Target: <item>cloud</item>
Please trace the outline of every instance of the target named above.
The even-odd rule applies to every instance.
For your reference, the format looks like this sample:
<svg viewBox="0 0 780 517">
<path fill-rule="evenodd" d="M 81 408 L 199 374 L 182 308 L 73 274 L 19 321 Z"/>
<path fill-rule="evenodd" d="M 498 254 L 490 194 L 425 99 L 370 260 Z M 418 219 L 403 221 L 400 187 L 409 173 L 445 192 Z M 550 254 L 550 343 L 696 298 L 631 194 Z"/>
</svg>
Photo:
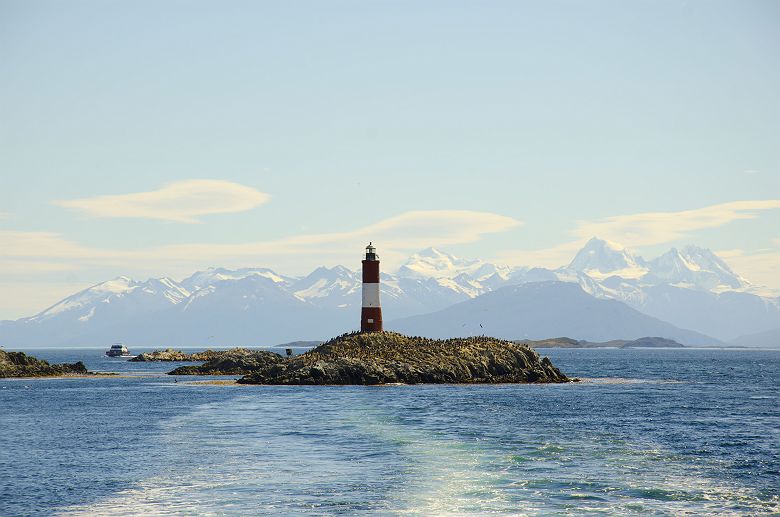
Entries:
<svg viewBox="0 0 780 517">
<path fill-rule="evenodd" d="M 186 180 L 168 184 L 154 191 L 115 195 L 109 195 L 80 199 L 55 201 L 54 204 L 83 212 L 93 217 L 112 217 L 143 218 L 188 223 L 199 223 L 197 217 L 212 214 L 241 212 L 252 209 L 266 202 L 270 196 L 253 188 L 236 183 L 219 180 Z"/>
<path fill-rule="evenodd" d="M 593 221 L 578 221 L 572 233 L 577 239 L 546 248 L 526 250 L 506 250 L 498 254 L 496 260 L 510 264 L 554 268 L 568 264 L 586 241 L 595 236 L 631 248 L 664 244 L 688 237 L 696 230 L 718 227 L 737 220 L 752 219 L 758 217 L 760 211 L 780 208 L 780 200 L 754 200 L 724 203 L 697 209 L 666 212 L 649 212 L 634 214 L 613 216 Z M 780 285 L 780 281 L 775 281 L 774 285 Z"/>
<path fill-rule="evenodd" d="M 3 258 L 10 257 L 23 257 L 27 258 L 44 257 L 48 259 L 57 258 L 81 258 L 88 257 L 93 254 L 97 257 L 105 256 L 105 251 L 81 246 L 65 239 L 58 234 L 50 232 L 36 232 L 0 231 L 0 248 Z"/>
<path fill-rule="evenodd" d="M 58 262 L 32 261 L 28 260 L 10 260 L 0 259 L 0 271 L 4 274 L 34 274 L 69 271 L 78 269 L 77 265 L 68 263 Z"/>
<path fill-rule="evenodd" d="M 13 319 L 25 317 L 35 314 L 46 308 L 51 306 L 66 297 L 94 285 L 89 282 L 54 282 L 48 281 L 39 283 L 26 281 L 4 281 L 1 285 L 4 296 L 0 296 L 0 319 Z"/>
<path fill-rule="evenodd" d="M 496 261 L 502 263 L 535 267 L 556 268 L 568 264 L 573 258 L 577 252 L 584 244 L 585 240 L 578 240 L 550 247 L 532 250 L 507 250 L 500 252 L 496 257 Z"/>
<path fill-rule="evenodd" d="M 736 220 L 755 219 L 760 211 L 780 208 L 780 200 L 756 200 L 724 203 L 697 209 L 672 212 L 650 212 L 610 217 L 595 221 L 579 221 L 573 233 L 582 240 L 595 236 L 617 242 L 630 247 L 650 246 L 675 241 L 689 236 L 692 231 L 722 226 Z"/>
<path fill-rule="evenodd" d="M 521 221 L 505 216 L 487 212 L 444 210 L 411 211 L 350 231 L 321 234 L 306 234 L 269 241 L 222 245 L 208 244 L 173 245 L 154 250 L 154 254 L 164 260 L 177 260 L 195 256 L 218 262 L 240 259 L 244 261 L 285 258 L 285 263 L 292 261 L 300 265 L 316 266 L 325 263 L 348 263 L 355 260 L 355 249 L 361 250 L 370 240 L 377 246 L 384 262 L 389 266 L 393 266 L 406 257 L 406 253 L 430 246 L 442 246 L 476 241 L 484 234 L 503 232 L 521 225 Z"/>
<path fill-rule="evenodd" d="M 753 284 L 771 288 L 762 294 L 770 296 L 777 296 L 780 289 L 780 274 L 777 269 L 780 262 L 780 251 L 773 249 L 763 249 L 750 252 L 740 249 L 722 250 L 715 252 L 718 256 L 725 260 L 733 270 L 745 276 Z M 780 246 L 780 238 L 775 241 Z"/>
<path fill-rule="evenodd" d="M 0 247 L 5 257 L 25 258 L 46 261 L 57 259 L 69 260 L 85 266 L 97 264 L 122 266 L 131 269 L 161 267 L 167 264 L 175 264 L 179 267 L 202 267 L 204 263 L 221 265 L 258 263 L 271 259 L 292 266 L 310 267 L 322 265 L 324 261 L 354 261 L 369 240 L 374 242 L 384 254 L 383 259 L 399 259 L 406 252 L 424 247 L 473 242 L 485 234 L 501 232 L 520 226 L 521 222 L 509 217 L 488 212 L 444 210 L 406 212 L 367 226 L 344 232 L 298 235 L 274 240 L 229 244 L 192 243 L 133 250 L 112 250 L 82 246 L 51 232 L 26 232 L 0 231 Z"/>
</svg>

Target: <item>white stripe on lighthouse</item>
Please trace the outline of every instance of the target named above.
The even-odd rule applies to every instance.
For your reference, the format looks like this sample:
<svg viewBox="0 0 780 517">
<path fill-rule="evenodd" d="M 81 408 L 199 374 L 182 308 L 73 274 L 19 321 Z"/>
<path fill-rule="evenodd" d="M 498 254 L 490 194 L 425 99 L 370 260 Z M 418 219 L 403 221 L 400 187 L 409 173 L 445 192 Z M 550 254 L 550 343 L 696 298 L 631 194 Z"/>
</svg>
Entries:
<svg viewBox="0 0 780 517">
<path fill-rule="evenodd" d="M 362 283 L 362 307 L 380 307 L 379 294 L 379 283 Z"/>
</svg>

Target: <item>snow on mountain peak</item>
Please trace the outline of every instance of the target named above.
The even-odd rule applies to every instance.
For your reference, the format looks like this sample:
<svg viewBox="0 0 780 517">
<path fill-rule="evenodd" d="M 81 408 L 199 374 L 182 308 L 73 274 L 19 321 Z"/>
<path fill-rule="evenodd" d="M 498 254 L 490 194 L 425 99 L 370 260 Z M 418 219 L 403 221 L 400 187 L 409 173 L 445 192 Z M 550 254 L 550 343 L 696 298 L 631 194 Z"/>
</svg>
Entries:
<svg viewBox="0 0 780 517">
<path fill-rule="evenodd" d="M 110 280 L 99 283 L 66 298 L 29 319 L 35 321 L 46 320 L 64 313 L 85 312 L 78 319 L 83 322 L 88 321 L 95 313 L 95 309 L 101 305 L 114 303 L 118 298 L 133 297 L 148 299 L 140 305 L 146 304 L 162 306 L 178 304 L 189 296 L 190 292 L 169 278 L 165 277 L 158 279 L 153 278 L 143 282 L 138 281 L 126 276 L 120 276 Z"/>
<path fill-rule="evenodd" d="M 360 286 L 361 282 L 360 278 L 356 273 L 341 265 L 330 268 L 321 266 L 305 277 L 292 284 L 291 288 L 295 296 L 302 300 L 308 300 L 318 298 L 324 298 L 333 295 L 344 296 L 356 292 Z"/>
<path fill-rule="evenodd" d="M 398 273 L 399 276 L 411 278 L 453 278 L 462 273 L 473 273 L 485 264 L 480 260 L 472 260 L 462 259 L 455 256 L 431 247 L 414 254 L 399 268 Z"/>
<path fill-rule="evenodd" d="M 674 248 L 649 262 L 649 272 L 645 280 L 652 281 L 661 281 L 672 284 L 683 285 L 706 290 L 720 290 L 745 287 L 749 284 L 738 275 L 734 273 L 726 263 L 709 249 L 689 245 L 681 250 Z"/>
<path fill-rule="evenodd" d="M 447 259 L 453 260 L 453 259 L 457 260 L 457 258 L 450 254 L 442 251 L 434 247 L 428 247 L 414 254 L 419 257 L 438 259 L 446 258 Z"/>
<path fill-rule="evenodd" d="M 289 283 L 290 279 L 276 273 L 272 270 L 267 268 L 244 268 L 236 270 L 232 270 L 223 268 L 209 268 L 204 271 L 198 271 L 182 281 L 181 283 L 185 288 L 191 292 L 228 280 L 238 280 L 253 276 L 259 276 L 267 278 L 278 284 L 285 285 Z"/>
<path fill-rule="evenodd" d="M 585 245 L 576 255 L 568 267 L 573 270 L 583 272 L 594 278 L 604 278 L 615 275 L 625 278 L 639 278 L 647 272 L 647 265 L 641 257 L 635 255 L 629 250 L 615 243 L 593 237 Z"/>
<path fill-rule="evenodd" d="M 702 269 L 724 273 L 728 275 L 737 276 L 725 262 L 713 252 L 709 249 L 698 247 L 693 245 L 689 245 L 682 249 L 681 254 L 689 259 L 689 261 L 697 264 Z"/>
</svg>

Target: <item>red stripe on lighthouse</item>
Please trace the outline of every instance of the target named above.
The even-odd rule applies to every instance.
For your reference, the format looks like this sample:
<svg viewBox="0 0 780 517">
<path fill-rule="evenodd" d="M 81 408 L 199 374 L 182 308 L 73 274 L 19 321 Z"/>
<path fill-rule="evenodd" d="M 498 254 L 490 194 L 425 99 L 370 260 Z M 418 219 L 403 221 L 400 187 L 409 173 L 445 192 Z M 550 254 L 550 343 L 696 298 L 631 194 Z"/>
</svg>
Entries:
<svg viewBox="0 0 780 517">
<path fill-rule="evenodd" d="M 363 260 L 362 277 L 362 283 L 380 283 L 379 260 Z"/>
<path fill-rule="evenodd" d="M 375 332 L 382 331 L 382 318 L 381 307 L 363 307 L 361 310 L 361 332 Z"/>
</svg>

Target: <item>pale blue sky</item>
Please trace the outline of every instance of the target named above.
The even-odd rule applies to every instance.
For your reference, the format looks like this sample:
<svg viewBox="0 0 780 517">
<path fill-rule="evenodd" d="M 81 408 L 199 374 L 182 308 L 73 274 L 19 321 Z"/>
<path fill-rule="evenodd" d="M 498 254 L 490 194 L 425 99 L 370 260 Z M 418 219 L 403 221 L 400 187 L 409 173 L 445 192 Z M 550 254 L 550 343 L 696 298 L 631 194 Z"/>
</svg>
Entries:
<svg viewBox="0 0 780 517">
<path fill-rule="evenodd" d="M 0 319 L 32 314 L 73 290 L 123 273 L 141 278 L 166 274 L 176 278 L 209 266 L 269 266 L 283 273 L 301 274 L 317 264 L 357 266 L 364 237 L 374 234 L 390 268 L 426 241 L 460 255 L 529 265 L 562 266 L 591 229 L 651 257 L 671 247 L 694 243 L 716 250 L 747 279 L 780 289 L 780 128 L 780 1 L 369 2 L 0 1 L 0 290 Z M 108 211 L 77 209 L 88 198 L 156 191 L 173 182 L 170 210 L 190 201 L 176 197 L 176 182 L 198 179 L 228 181 L 269 195 L 265 202 L 250 203 L 242 193 L 225 192 L 221 204 L 241 211 L 196 216 L 200 224 L 140 217 L 107 217 Z M 236 251 L 212 249 L 217 244 L 237 245 Z M 468 212 L 422 214 L 424 210 Z M 601 220 L 620 216 L 608 226 Z"/>
</svg>

